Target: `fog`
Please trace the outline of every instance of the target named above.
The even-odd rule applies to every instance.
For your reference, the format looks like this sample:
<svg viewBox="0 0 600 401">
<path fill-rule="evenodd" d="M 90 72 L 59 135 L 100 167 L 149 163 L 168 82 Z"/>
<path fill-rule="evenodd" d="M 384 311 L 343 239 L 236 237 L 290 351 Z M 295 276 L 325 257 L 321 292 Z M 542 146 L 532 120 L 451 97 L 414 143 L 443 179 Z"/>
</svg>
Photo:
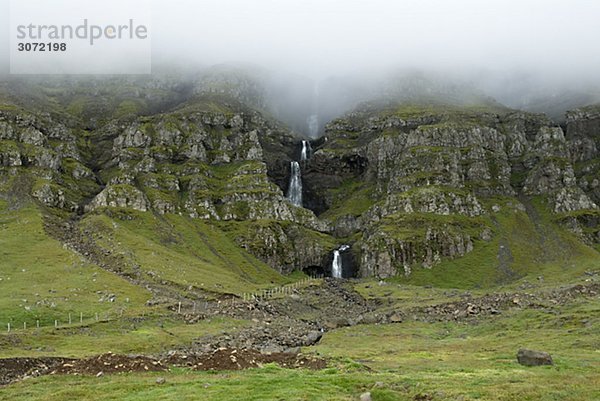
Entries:
<svg viewBox="0 0 600 401">
<path fill-rule="evenodd" d="M 600 81 L 600 54 L 598 42 L 600 35 L 600 2 L 593 0 L 395 0 L 178 0 L 166 1 L 138 1 L 140 6 L 150 10 L 152 17 L 151 31 L 153 72 L 173 68 L 190 73 L 217 64 L 258 66 L 273 73 L 272 79 L 290 87 L 289 98 L 293 98 L 297 89 L 303 93 L 315 93 L 315 87 L 336 87 L 339 95 L 321 94 L 322 98 L 330 97 L 327 114 L 334 114 L 383 87 L 385 79 L 399 72 L 410 77 L 417 72 L 476 88 L 510 106 L 535 109 L 536 99 L 570 93 L 579 101 L 594 101 Z M 8 0 L 0 0 L 0 26 L 7 27 Z M 7 41 L 5 37 L 0 46 L 4 71 L 8 66 Z M 61 1 L 54 0 L 60 12 L 65 14 L 81 12 L 61 5 Z M 318 108 L 318 99 L 306 100 L 305 109 Z"/>
<path fill-rule="evenodd" d="M 576 75 L 597 73 L 600 62 L 600 54 L 598 50 L 600 2 L 589 0 L 564 1 L 560 0 L 411 0 L 407 1 L 379 0 L 362 1 L 356 0 L 233 0 L 183 1 L 169 1 L 167 8 L 158 1 L 153 1 L 153 47 L 156 55 L 176 59 L 183 55 L 202 63 L 212 64 L 228 61 L 245 61 L 318 77 L 400 66 L 418 68 L 424 67 L 440 69 L 485 68 L 497 70 L 532 70 L 550 74 Z"/>
</svg>

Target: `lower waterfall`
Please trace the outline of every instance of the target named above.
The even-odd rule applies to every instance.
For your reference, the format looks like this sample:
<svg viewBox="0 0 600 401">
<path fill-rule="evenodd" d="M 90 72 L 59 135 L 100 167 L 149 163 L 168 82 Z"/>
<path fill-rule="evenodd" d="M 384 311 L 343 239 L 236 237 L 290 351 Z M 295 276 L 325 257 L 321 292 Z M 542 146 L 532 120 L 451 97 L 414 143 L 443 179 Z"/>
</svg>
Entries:
<svg viewBox="0 0 600 401">
<path fill-rule="evenodd" d="M 343 263 L 342 259 L 341 252 L 345 251 L 349 249 L 349 245 L 342 245 L 341 247 L 333 252 L 333 259 L 331 272 L 333 278 L 343 278 Z"/>
<path fill-rule="evenodd" d="M 288 189 L 287 199 L 296 206 L 302 207 L 302 186 L 301 171 L 299 163 L 295 161 L 292 161 L 290 167 L 290 181 Z"/>
</svg>

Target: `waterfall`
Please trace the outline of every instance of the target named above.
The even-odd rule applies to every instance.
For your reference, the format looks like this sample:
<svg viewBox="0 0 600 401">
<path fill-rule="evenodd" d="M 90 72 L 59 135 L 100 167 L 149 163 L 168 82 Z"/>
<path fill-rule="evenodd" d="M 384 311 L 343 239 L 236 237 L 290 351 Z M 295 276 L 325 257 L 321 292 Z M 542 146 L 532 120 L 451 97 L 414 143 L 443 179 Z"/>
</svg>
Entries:
<svg viewBox="0 0 600 401">
<path fill-rule="evenodd" d="M 342 278 L 342 262 L 340 253 L 338 250 L 334 250 L 334 256 L 332 264 L 332 277 L 337 278 Z"/>
<path fill-rule="evenodd" d="M 302 161 L 306 161 L 311 157 L 312 149 L 310 142 L 306 141 L 307 140 L 302 140 L 302 145 L 301 156 L 300 160 Z"/>
<path fill-rule="evenodd" d="M 342 259 L 341 252 L 345 251 L 349 249 L 349 245 L 342 245 L 341 247 L 333 252 L 332 273 L 332 277 L 337 278 L 343 278 L 343 264 Z"/>
<path fill-rule="evenodd" d="M 290 165 L 291 169 L 290 181 L 288 191 L 287 198 L 290 202 L 296 206 L 302 207 L 302 187 L 301 172 L 299 163 L 293 160 Z"/>
<path fill-rule="evenodd" d="M 313 115 L 309 115 L 306 120 L 308 131 L 310 138 L 317 138 L 319 134 L 319 83 L 317 80 L 314 85 L 313 91 L 311 111 Z"/>
<path fill-rule="evenodd" d="M 319 124 L 318 115 L 316 114 L 312 114 L 314 115 L 310 115 L 307 119 L 307 121 L 309 136 L 312 138 L 317 138 L 319 133 Z"/>
</svg>

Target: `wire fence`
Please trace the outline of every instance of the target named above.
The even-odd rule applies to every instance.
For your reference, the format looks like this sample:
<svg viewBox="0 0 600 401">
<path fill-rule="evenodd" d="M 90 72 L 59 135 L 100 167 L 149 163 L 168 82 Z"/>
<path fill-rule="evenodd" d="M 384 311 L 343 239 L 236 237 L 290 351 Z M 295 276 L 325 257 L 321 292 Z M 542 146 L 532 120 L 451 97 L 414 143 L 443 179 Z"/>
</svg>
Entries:
<svg viewBox="0 0 600 401">
<path fill-rule="evenodd" d="M 99 322 L 104 322 L 116 319 L 122 317 L 126 309 L 124 308 L 118 311 L 86 313 L 82 312 L 77 313 L 71 312 L 59 315 L 57 314 L 51 317 L 43 316 L 26 320 L 18 321 L 18 319 L 5 323 L 0 326 L 5 328 L 5 332 L 10 333 L 19 330 L 25 330 L 53 327 L 57 329 L 62 328 L 78 326 Z"/>
<path fill-rule="evenodd" d="M 195 314 L 207 309 L 211 303 L 215 303 L 220 306 L 234 305 L 241 302 L 258 301 L 263 301 L 268 299 L 281 298 L 295 294 L 298 290 L 307 287 L 316 283 L 323 278 L 323 275 L 314 275 L 289 284 L 247 293 L 237 294 L 233 294 L 229 297 L 215 301 L 195 302 L 185 304 L 180 302 L 169 307 L 170 310 L 174 311 L 178 314 L 190 313 Z M 59 329 L 84 325 L 100 322 L 106 322 L 117 319 L 122 318 L 127 308 L 122 308 L 117 311 L 94 312 L 90 314 L 89 312 L 70 312 L 62 315 L 46 316 L 41 316 L 37 318 L 19 321 L 11 320 L 11 321 L 0 325 L 0 331 L 3 325 L 6 333 L 10 333 L 19 330 L 27 331 L 32 329 L 51 328 Z M 146 312 L 142 312 L 143 317 Z"/>
<path fill-rule="evenodd" d="M 323 275 L 315 275 L 287 285 L 275 287 L 270 289 L 266 289 L 261 291 L 248 293 L 243 293 L 241 297 L 241 301 L 257 300 L 261 300 L 273 298 L 279 296 L 284 296 L 293 294 L 295 290 L 311 285 L 315 282 L 323 278 Z"/>
</svg>

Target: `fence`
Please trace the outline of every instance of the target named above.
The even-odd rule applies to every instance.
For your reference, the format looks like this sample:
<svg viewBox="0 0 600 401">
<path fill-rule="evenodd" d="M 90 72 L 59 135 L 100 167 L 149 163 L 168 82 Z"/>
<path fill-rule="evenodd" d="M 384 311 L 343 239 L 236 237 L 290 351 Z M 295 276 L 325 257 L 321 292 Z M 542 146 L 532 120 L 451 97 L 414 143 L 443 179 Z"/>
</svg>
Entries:
<svg viewBox="0 0 600 401">
<path fill-rule="evenodd" d="M 38 318 L 16 323 L 12 322 L 13 321 L 4 324 L 7 333 L 21 329 L 26 330 L 35 328 L 37 329 L 50 327 L 59 328 L 63 328 L 75 325 L 80 325 L 103 321 L 109 321 L 113 319 L 122 317 L 125 310 L 124 308 L 117 312 L 112 312 L 94 313 L 90 315 L 82 312 L 78 313 L 68 313 L 62 316 L 58 316 L 48 319 L 49 318 L 42 319 Z"/>
<path fill-rule="evenodd" d="M 265 299 L 272 298 L 279 295 L 284 296 L 293 294 L 294 290 L 313 284 L 316 281 L 322 278 L 324 276 L 312 276 L 302 280 L 286 285 L 263 290 L 258 292 L 247 293 L 243 293 L 240 300 L 246 301 L 250 300 Z"/>
<path fill-rule="evenodd" d="M 38 329 L 42 328 L 53 327 L 57 329 L 79 324 L 80 325 L 103 321 L 105 322 L 113 319 L 122 317 L 126 309 L 123 308 L 116 313 L 105 312 L 101 314 L 97 313 L 90 315 L 84 312 L 76 313 L 69 313 L 60 317 L 49 319 L 35 319 L 35 322 L 31 321 L 25 321 L 14 324 L 14 322 L 9 322 L 5 324 L 7 333 L 21 329 L 26 330 L 34 328 Z M 221 300 L 216 303 L 225 305 L 256 300 L 262 300 L 280 297 L 291 296 L 297 290 L 313 284 L 324 277 L 321 275 L 314 275 L 290 284 L 237 295 L 225 300 Z M 179 302 L 176 306 L 170 308 L 180 314 L 186 310 L 185 306 L 182 310 L 183 303 Z M 193 301 L 191 312 L 195 314 L 201 305 Z M 204 309 L 207 309 L 209 303 L 207 301 Z M 42 320 L 45 324 L 41 324 Z M 145 312 L 141 315 L 144 316 Z"/>
</svg>

